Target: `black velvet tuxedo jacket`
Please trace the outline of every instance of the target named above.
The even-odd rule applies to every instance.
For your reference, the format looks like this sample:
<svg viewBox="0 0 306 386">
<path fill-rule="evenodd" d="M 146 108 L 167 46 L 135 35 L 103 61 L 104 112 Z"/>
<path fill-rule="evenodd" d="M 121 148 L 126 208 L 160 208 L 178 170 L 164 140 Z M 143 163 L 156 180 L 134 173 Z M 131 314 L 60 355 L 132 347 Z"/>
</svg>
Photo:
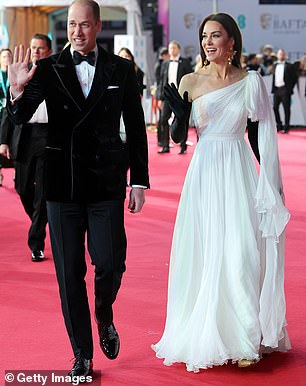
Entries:
<svg viewBox="0 0 306 386">
<path fill-rule="evenodd" d="M 65 202 L 93 202 L 126 198 L 127 171 L 130 167 L 130 184 L 149 187 L 147 139 L 143 112 L 133 64 L 115 55 L 107 53 L 102 47 L 98 46 L 98 55 L 93 83 L 89 95 L 85 99 L 77 77 L 69 46 L 60 53 L 38 61 L 35 75 L 25 88 L 22 98 L 13 105 L 9 102 L 8 110 L 15 123 L 27 122 L 42 101 L 46 101 L 48 116 L 48 129 L 46 179 L 45 183 L 47 200 Z M 127 137 L 127 143 L 122 142 L 119 135 L 120 117 L 122 113 Z"/>
<path fill-rule="evenodd" d="M 287 92 L 291 94 L 293 93 L 293 89 L 297 81 L 298 77 L 298 75 L 295 67 L 293 63 L 285 62 L 284 73 L 284 81 Z M 272 86 L 272 91 L 271 89 L 272 94 L 275 93 L 276 89 L 275 84 L 275 71 L 277 64 L 275 63 L 273 64 L 273 68 L 272 75 L 273 73 Z"/>
<path fill-rule="evenodd" d="M 168 84 L 168 73 L 170 60 L 167 60 L 162 62 L 160 72 L 160 80 L 158 84 L 157 85 L 157 92 L 156 96 L 158 100 L 164 100 L 163 91 L 166 84 Z M 189 59 L 180 57 L 179 60 L 178 64 L 177 77 L 177 85 L 179 85 L 181 79 L 184 75 L 193 72 L 192 67 Z"/>
</svg>

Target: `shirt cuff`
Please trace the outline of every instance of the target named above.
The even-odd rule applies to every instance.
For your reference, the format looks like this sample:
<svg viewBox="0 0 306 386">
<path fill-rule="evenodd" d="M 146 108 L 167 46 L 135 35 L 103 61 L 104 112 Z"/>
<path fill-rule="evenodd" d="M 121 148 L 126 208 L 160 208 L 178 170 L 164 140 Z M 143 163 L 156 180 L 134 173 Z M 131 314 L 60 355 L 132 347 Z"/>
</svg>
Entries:
<svg viewBox="0 0 306 386">
<path fill-rule="evenodd" d="M 10 101 L 13 106 L 14 104 L 14 103 L 20 99 L 21 99 L 22 96 L 24 91 L 23 91 L 20 93 L 14 98 L 11 92 L 11 90 L 9 90 L 10 94 Z"/>
<path fill-rule="evenodd" d="M 139 185 L 131 185 L 132 188 L 138 188 L 147 189 L 147 186 Z"/>
</svg>

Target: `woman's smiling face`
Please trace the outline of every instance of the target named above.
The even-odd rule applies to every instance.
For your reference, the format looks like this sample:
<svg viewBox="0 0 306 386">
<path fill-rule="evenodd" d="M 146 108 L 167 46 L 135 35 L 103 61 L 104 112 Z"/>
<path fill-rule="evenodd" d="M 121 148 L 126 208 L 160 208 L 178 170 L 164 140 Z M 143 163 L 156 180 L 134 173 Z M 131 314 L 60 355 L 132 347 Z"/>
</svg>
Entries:
<svg viewBox="0 0 306 386">
<path fill-rule="evenodd" d="M 202 47 L 205 53 L 206 57 L 209 62 L 221 63 L 222 62 L 227 61 L 230 53 L 233 48 L 234 42 L 233 38 L 229 38 L 228 34 L 224 27 L 219 22 L 213 21 L 207 21 L 203 29 L 202 36 Z"/>
</svg>

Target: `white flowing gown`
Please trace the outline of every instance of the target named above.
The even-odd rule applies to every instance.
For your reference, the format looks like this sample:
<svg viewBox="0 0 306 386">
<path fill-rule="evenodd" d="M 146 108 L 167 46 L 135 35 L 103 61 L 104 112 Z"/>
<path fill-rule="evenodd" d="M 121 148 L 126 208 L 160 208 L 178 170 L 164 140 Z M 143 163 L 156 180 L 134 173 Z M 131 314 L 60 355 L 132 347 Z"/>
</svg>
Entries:
<svg viewBox="0 0 306 386">
<path fill-rule="evenodd" d="M 172 244 L 169 275 L 167 315 L 165 328 L 161 340 L 152 346 L 158 358 L 163 358 L 165 366 L 177 362 L 185 362 L 188 371 L 198 372 L 199 370 L 241 359 L 259 360 L 262 352 L 285 351 L 291 347 L 286 330 L 284 284 L 284 247 L 285 227 L 289 219 L 289 213 L 283 203 L 282 194 L 282 184 L 278 158 L 277 133 L 274 115 L 263 80 L 257 72 L 251 71 L 241 80 L 231 85 L 210 92 L 192 101 L 192 112 L 199 139 L 185 179 L 178 210 Z M 261 161 L 259 176 L 256 170 L 251 150 L 244 138 L 247 117 L 254 121 L 259 121 L 258 138 Z"/>
</svg>

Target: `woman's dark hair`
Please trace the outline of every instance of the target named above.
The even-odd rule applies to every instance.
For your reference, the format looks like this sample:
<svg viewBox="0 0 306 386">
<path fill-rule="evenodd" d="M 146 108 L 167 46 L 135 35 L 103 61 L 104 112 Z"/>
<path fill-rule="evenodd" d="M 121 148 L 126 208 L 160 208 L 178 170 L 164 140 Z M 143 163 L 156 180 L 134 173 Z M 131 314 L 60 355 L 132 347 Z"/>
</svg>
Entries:
<svg viewBox="0 0 306 386">
<path fill-rule="evenodd" d="M 120 48 L 120 49 L 118 53 L 118 55 L 122 52 L 124 52 L 131 57 L 131 60 L 134 64 L 135 62 L 134 55 L 132 53 L 127 47 L 124 47 Z"/>
<path fill-rule="evenodd" d="M 206 59 L 206 56 L 202 46 L 203 32 L 205 24 L 209 21 L 214 21 L 219 23 L 223 26 L 227 33 L 229 38 L 233 38 L 234 44 L 233 51 L 237 51 L 232 60 L 232 65 L 237 66 L 235 67 L 241 68 L 242 39 L 240 30 L 236 22 L 233 17 L 228 14 L 224 13 L 218 13 L 216 14 L 212 14 L 206 17 L 201 24 L 199 28 L 200 53 L 202 61 L 202 67 Z"/>
<path fill-rule="evenodd" d="M 135 72 L 139 71 L 138 70 L 138 67 L 135 61 L 134 55 L 132 53 L 127 47 L 123 47 L 119 50 L 118 55 L 123 51 L 131 57 L 131 60 L 134 65 Z"/>
<path fill-rule="evenodd" d="M 12 55 L 13 55 L 11 50 L 8 48 L 3 48 L 0 50 L 0 54 L 3 52 L 7 51 L 8 52 Z"/>
</svg>

